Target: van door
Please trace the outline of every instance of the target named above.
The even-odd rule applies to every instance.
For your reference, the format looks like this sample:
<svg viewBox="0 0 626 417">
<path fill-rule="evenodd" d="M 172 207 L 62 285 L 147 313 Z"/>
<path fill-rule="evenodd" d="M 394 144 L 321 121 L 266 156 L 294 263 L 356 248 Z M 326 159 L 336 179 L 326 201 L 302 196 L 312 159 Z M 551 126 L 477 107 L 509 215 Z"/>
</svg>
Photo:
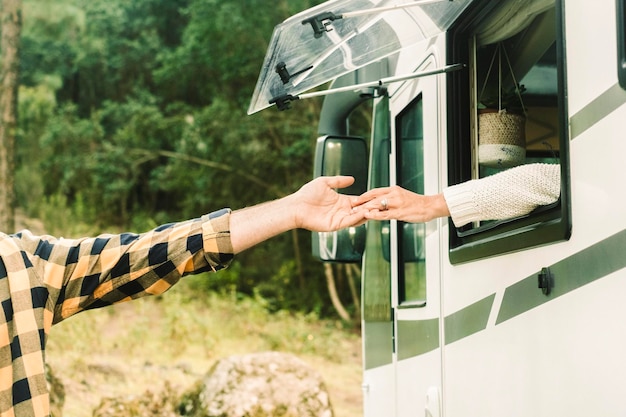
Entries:
<svg viewBox="0 0 626 417">
<path fill-rule="evenodd" d="M 390 221 L 369 221 L 366 230 L 366 243 L 362 266 L 362 301 L 363 373 L 363 396 L 365 417 L 395 416 L 395 369 L 393 356 L 394 352 L 394 317 L 391 297 L 392 275 L 390 228 Z M 374 104 L 372 138 L 370 150 L 369 188 L 388 187 L 390 183 L 391 141 L 389 99 L 388 95 L 383 95 L 375 100 Z"/>
<path fill-rule="evenodd" d="M 424 224 L 392 222 L 390 230 L 394 276 L 392 280 L 392 304 L 395 314 L 395 342 L 394 363 L 396 379 L 396 399 L 397 417 L 423 415 L 436 417 L 441 416 L 442 362 L 440 308 L 440 238 L 437 220 Z M 435 194 L 439 192 L 440 127 L 439 118 L 439 77 L 425 77 L 408 82 L 393 94 L 390 104 L 393 138 L 393 169 L 396 185 L 420 194 Z M 418 70 L 428 70 L 436 67 L 435 58 L 431 56 Z"/>
<path fill-rule="evenodd" d="M 426 224 L 412 224 L 394 221 L 370 221 L 367 227 L 366 247 L 363 262 L 363 283 L 364 409 L 366 417 L 395 416 L 441 416 L 441 398 L 442 376 L 440 304 L 440 240 L 437 220 Z M 395 184 L 421 194 L 438 193 L 440 188 L 439 167 L 440 150 L 439 77 L 425 77 L 407 82 L 375 101 L 370 155 L 369 188 L 385 187 Z M 431 56 L 417 70 L 435 69 L 436 60 Z"/>
</svg>

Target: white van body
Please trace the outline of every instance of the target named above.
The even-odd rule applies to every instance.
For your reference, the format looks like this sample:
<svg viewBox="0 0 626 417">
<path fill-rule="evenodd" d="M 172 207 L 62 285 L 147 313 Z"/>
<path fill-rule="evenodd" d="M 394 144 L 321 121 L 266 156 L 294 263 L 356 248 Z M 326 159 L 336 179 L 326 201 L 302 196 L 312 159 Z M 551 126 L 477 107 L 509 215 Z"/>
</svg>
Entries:
<svg viewBox="0 0 626 417">
<path fill-rule="evenodd" d="M 459 231 L 449 219 L 439 219 L 415 229 L 398 222 L 368 224 L 362 265 L 364 370 L 363 375 L 364 414 L 368 417 L 486 417 L 625 416 L 623 395 L 626 390 L 626 252 L 626 86 L 622 73 L 626 54 L 623 0 L 533 0 L 469 1 L 466 8 L 439 33 L 364 67 L 341 75 L 330 88 L 421 72 L 461 63 L 463 70 L 387 83 L 373 94 L 374 118 L 369 144 L 368 188 L 421 181 L 414 191 L 431 195 L 457 183 L 491 174 L 477 162 L 479 93 L 486 63 L 481 51 L 492 42 L 478 39 L 488 30 L 532 48 L 543 41 L 534 39 L 537 18 L 549 19 L 554 40 L 546 61 L 535 59 L 519 71 L 519 81 L 528 80 L 526 133 L 529 159 L 561 163 L 562 197 L 556 206 L 512 221 L 476 224 Z M 320 141 L 352 134 L 347 117 L 357 101 L 339 100 L 331 94 L 326 97 L 320 121 Z M 415 137 L 400 138 L 409 114 L 419 115 L 419 134 Z M 549 71 L 547 90 L 528 76 L 530 64 Z M 422 22 L 422 7 L 410 7 L 404 12 Z M 421 26 L 397 25 L 395 31 L 417 31 Z M 375 133 L 381 117 L 386 119 L 385 135 Z M 531 134 L 543 137 L 538 147 L 529 143 Z M 419 240 L 407 255 L 407 237 Z M 522 46 L 511 55 L 529 56 Z M 519 17 L 524 12 L 531 25 Z M 405 155 L 419 148 L 417 156 Z M 537 133 L 542 126 L 548 133 Z"/>
</svg>

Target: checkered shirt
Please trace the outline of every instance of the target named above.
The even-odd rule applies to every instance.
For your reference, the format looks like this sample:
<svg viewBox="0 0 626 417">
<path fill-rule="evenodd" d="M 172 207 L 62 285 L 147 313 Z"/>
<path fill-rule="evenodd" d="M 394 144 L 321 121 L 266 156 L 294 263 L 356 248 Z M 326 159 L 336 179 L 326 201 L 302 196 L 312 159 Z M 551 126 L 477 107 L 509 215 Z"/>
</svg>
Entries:
<svg viewBox="0 0 626 417">
<path fill-rule="evenodd" d="M 227 266 L 233 258 L 229 228 L 230 210 L 225 209 L 193 220 L 165 225 L 143 234 L 102 235 L 94 238 L 76 239 L 59 239 L 48 236 L 37 237 L 26 231 L 11 235 L 0 235 L 0 417 L 49 417 L 49 395 L 45 376 L 44 359 L 46 340 L 51 326 L 79 312 L 166 291 L 184 275 L 206 271 L 216 271 Z"/>
</svg>

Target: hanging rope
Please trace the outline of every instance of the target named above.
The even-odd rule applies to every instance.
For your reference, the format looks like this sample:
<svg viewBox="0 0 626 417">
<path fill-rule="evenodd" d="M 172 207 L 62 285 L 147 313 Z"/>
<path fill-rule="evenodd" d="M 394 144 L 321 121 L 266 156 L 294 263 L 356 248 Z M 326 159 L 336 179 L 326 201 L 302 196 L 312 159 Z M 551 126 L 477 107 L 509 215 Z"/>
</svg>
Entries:
<svg viewBox="0 0 626 417">
<path fill-rule="evenodd" d="M 522 110 L 526 117 L 526 109 L 523 102 L 519 85 L 516 78 L 507 52 L 501 41 L 497 45 L 490 63 L 479 97 L 479 102 L 482 101 L 483 95 L 491 75 L 496 57 L 498 58 L 498 112 L 502 111 L 502 94 L 503 90 L 502 71 L 502 54 L 504 53 L 508 68 L 511 74 L 512 79 L 514 83 L 515 92 L 519 99 Z"/>
</svg>

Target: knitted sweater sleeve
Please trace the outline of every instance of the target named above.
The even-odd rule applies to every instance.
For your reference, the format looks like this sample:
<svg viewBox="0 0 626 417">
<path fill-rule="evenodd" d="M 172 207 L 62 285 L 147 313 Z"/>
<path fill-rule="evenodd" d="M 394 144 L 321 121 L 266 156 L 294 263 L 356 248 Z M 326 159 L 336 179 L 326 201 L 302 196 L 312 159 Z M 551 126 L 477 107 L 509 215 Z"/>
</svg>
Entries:
<svg viewBox="0 0 626 417">
<path fill-rule="evenodd" d="M 489 220 L 498 220 L 512 218 L 530 213 L 536 207 L 553 203 L 558 200 L 560 193 L 560 165 L 536 163 L 518 166 L 488 177 L 469 181 L 447 188 L 443 192 L 452 220 L 457 228 L 474 221 Z"/>
</svg>

